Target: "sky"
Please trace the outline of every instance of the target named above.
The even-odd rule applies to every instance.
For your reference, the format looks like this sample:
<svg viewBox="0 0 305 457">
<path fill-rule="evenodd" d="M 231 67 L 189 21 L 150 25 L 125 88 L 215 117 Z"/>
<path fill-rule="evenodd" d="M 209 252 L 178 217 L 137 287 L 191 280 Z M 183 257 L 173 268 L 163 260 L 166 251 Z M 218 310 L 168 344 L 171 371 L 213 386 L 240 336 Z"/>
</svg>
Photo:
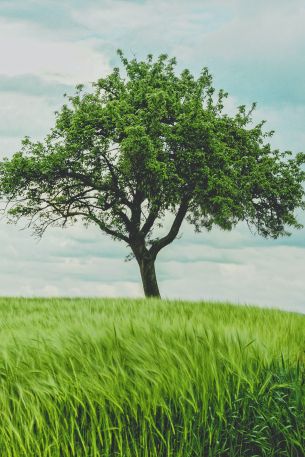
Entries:
<svg viewBox="0 0 305 457">
<path fill-rule="evenodd" d="M 121 48 L 128 57 L 145 58 L 147 54 L 166 53 L 177 58 L 179 71 L 186 67 L 196 74 L 206 65 L 214 77 L 214 86 L 229 91 L 228 110 L 233 110 L 237 105 L 257 102 L 255 120 L 267 119 L 267 130 L 276 130 L 271 145 L 284 150 L 305 151 L 305 4 L 303 0 L 212 0 L 26 0 L 0 1 L 0 158 L 11 155 L 19 149 L 23 136 L 28 135 L 34 140 L 43 139 L 54 124 L 54 113 L 64 102 L 63 93 L 73 93 L 77 83 L 89 83 L 110 72 L 119 62 L 116 49 Z M 264 240 L 250 233 L 244 224 L 240 224 L 231 232 L 216 230 L 195 234 L 191 226 L 184 222 L 178 239 L 159 254 L 156 267 L 162 297 L 195 300 L 218 300 L 286 309 L 305 313 L 305 228 L 279 240 Z M 143 296 L 137 263 L 123 261 L 129 251 L 124 245 L 114 241 L 95 227 L 85 228 L 79 225 L 66 229 L 49 229 L 41 240 L 34 239 L 30 231 L 21 226 L 7 225 L 3 218 L 0 222 L 0 292 L 6 296 Z M 305 226 L 305 215 L 299 214 L 299 219 Z"/>
</svg>

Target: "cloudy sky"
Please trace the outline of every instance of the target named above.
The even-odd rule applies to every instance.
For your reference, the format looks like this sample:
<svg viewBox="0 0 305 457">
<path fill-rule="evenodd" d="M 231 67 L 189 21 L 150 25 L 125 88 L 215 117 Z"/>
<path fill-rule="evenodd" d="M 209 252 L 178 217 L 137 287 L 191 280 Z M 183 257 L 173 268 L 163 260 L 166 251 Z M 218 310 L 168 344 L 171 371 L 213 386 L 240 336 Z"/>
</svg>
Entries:
<svg viewBox="0 0 305 457">
<path fill-rule="evenodd" d="M 73 93 L 74 84 L 90 82 L 107 73 L 119 62 L 115 50 L 122 47 L 128 57 L 144 58 L 149 52 L 157 55 L 165 52 L 178 58 L 178 69 L 188 67 L 195 73 L 207 65 L 214 76 L 214 85 L 230 92 L 229 109 L 240 104 L 258 103 L 257 119 L 267 119 L 267 128 L 276 130 L 273 146 L 294 151 L 305 151 L 305 4 L 303 0 L 187 0 L 26 0 L 0 1 L 0 156 L 9 156 L 19 148 L 21 139 L 26 135 L 41 140 L 53 125 L 55 112 L 64 102 L 62 95 L 66 92 Z M 194 234 L 192 228 L 185 224 L 181 231 L 182 236 L 160 254 L 157 266 L 161 295 L 170 298 L 226 300 L 241 303 L 255 304 L 305 312 L 305 229 L 293 233 L 291 237 L 267 241 L 251 234 L 242 223 L 232 232 L 214 231 L 210 233 Z M 77 226 L 66 230 L 50 229 L 39 242 L 27 231 L 0 221 L 0 279 L 1 295 L 143 296 L 137 266 L 134 262 L 124 262 L 127 248 L 105 236 L 95 228 L 87 229 Z M 299 219 L 305 224 L 305 216 L 301 214 Z"/>
</svg>

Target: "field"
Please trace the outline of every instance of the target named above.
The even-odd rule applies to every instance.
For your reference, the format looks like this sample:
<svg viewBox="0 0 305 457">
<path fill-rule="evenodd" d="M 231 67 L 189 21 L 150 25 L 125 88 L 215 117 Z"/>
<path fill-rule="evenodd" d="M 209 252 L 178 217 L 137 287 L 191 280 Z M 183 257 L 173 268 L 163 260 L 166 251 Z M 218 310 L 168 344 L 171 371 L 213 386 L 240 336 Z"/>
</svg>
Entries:
<svg viewBox="0 0 305 457">
<path fill-rule="evenodd" d="M 286 312 L 225 304 L 150 300 L 104 299 L 4 299 L 0 300 L 0 416 L 0 456 L 11 457 L 116 457 L 305 457 L 305 316 Z"/>
</svg>

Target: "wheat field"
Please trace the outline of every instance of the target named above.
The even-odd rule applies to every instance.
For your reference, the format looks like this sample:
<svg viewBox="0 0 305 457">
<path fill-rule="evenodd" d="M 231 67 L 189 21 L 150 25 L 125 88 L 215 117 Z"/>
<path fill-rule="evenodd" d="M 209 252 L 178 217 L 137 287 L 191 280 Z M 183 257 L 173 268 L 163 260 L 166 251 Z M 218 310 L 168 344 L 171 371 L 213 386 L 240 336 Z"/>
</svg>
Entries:
<svg viewBox="0 0 305 457">
<path fill-rule="evenodd" d="M 266 457 L 305 457 L 305 316 L 276 310 L 209 302 L 192 302 L 140 299 L 49 299 L 1 298 L 0 303 L 0 456 L 9 457 Z"/>
</svg>

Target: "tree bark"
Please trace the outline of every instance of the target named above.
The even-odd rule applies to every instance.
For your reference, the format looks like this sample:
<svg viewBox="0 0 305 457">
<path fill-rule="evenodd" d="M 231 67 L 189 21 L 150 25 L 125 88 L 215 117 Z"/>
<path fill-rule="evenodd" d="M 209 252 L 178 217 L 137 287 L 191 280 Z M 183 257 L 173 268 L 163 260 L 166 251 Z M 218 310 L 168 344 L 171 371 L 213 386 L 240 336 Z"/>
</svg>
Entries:
<svg viewBox="0 0 305 457">
<path fill-rule="evenodd" d="M 151 297 L 160 298 L 160 294 L 157 281 L 155 269 L 155 258 L 143 258 L 138 260 L 139 265 L 141 274 L 142 281 L 144 292 L 146 297 Z"/>
</svg>

